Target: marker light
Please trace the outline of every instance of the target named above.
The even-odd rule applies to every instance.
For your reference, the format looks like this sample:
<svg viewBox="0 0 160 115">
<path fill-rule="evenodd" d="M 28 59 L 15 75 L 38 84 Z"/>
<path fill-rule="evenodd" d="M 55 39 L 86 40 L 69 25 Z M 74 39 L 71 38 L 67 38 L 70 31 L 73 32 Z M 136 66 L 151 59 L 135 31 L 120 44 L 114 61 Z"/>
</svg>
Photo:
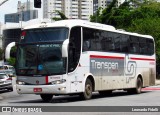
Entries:
<svg viewBox="0 0 160 115">
<path fill-rule="evenodd" d="M 67 81 L 64 79 L 61 80 L 58 80 L 50 82 L 54 85 L 55 84 L 61 84 Z"/>
</svg>

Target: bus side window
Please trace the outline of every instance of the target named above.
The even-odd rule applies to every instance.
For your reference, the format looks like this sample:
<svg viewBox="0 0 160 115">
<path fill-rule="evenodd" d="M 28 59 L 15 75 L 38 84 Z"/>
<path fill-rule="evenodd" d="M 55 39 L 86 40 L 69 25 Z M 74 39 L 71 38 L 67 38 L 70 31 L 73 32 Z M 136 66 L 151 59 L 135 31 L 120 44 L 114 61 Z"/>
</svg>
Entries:
<svg viewBox="0 0 160 115">
<path fill-rule="evenodd" d="M 139 54 L 139 37 L 134 36 L 130 36 L 130 49 L 129 47 L 130 51 L 129 49 L 130 53 L 135 54 Z"/>
<path fill-rule="evenodd" d="M 114 42 L 113 37 L 107 37 L 109 38 L 105 38 L 107 39 L 106 44 L 105 44 L 109 52 L 110 51 L 114 51 L 115 50 L 115 46 Z"/>
<path fill-rule="evenodd" d="M 120 46 L 121 52 L 128 53 L 128 49 L 129 39 L 129 35 L 122 35 L 121 38 Z"/>
<path fill-rule="evenodd" d="M 147 39 L 147 54 L 149 55 L 153 55 L 154 53 L 154 41 L 151 39 Z"/>
<path fill-rule="evenodd" d="M 80 58 L 81 48 L 81 27 L 73 27 L 71 30 L 70 35 L 69 42 L 68 61 L 68 72 L 71 72 L 75 70 L 78 64 Z"/>
<path fill-rule="evenodd" d="M 83 51 L 88 51 L 90 48 L 90 42 L 91 41 L 87 40 L 83 42 Z"/>
<path fill-rule="evenodd" d="M 147 47 L 146 38 L 144 38 L 140 37 L 139 42 L 140 50 L 140 54 L 144 55 L 147 54 Z"/>
</svg>

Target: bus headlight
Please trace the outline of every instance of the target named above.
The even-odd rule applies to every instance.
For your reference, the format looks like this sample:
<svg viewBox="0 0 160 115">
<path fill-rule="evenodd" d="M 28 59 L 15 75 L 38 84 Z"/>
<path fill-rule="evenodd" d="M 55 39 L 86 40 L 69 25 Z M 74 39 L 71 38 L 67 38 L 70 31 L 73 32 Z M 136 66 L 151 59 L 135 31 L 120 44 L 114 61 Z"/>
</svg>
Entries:
<svg viewBox="0 0 160 115">
<path fill-rule="evenodd" d="M 50 82 L 54 85 L 55 84 L 61 84 L 67 81 L 64 79 L 61 80 L 58 80 Z"/>
<path fill-rule="evenodd" d="M 25 85 L 25 82 L 21 81 L 16 81 L 16 84 L 21 85 Z"/>
</svg>

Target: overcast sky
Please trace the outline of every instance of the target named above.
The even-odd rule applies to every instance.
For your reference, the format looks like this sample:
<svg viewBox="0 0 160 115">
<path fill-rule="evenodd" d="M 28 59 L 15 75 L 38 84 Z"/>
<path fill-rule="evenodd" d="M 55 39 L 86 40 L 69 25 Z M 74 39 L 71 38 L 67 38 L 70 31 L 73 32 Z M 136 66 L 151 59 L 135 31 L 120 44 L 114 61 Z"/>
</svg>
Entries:
<svg viewBox="0 0 160 115">
<path fill-rule="evenodd" d="M 0 22 L 3 23 L 4 23 L 4 14 L 15 13 L 17 12 L 17 7 L 18 1 L 21 1 L 23 3 L 27 1 L 28 0 L 10 0 L 8 1 L 1 6 L 0 7 Z M 39 15 L 41 18 L 42 14 L 41 11 L 43 9 L 39 10 Z M 0 0 L 0 3 L 3 1 L 5 0 Z M 35 0 L 30 0 L 32 2 Z"/>
</svg>

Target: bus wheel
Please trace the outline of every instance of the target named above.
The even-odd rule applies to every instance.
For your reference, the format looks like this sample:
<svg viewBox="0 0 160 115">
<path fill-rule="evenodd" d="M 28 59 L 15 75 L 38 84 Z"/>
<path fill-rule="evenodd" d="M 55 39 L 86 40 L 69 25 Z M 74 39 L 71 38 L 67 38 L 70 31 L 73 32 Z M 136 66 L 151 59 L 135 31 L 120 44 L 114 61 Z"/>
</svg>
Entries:
<svg viewBox="0 0 160 115">
<path fill-rule="evenodd" d="M 91 99 L 92 95 L 93 89 L 92 83 L 90 79 L 87 79 L 85 85 L 85 90 L 81 95 L 82 98 L 86 100 Z"/>
<path fill-rule="evenodd" d="M 53 94 L 40 94 L 40 96 L 44 102 L 50 102 L 52 100 L 53 96 Z"/>
<path fill-rule="evenodd" d="M 142 80 L 140 77 L 138 77 L 136 83 L 136 88 L 128 89 L 127 90 L 128 93 L 131 94 L 140 94 L 141 93 L 142 85 L 143 85 Z"/>
<path fill-rule="evenodd" d="M 102 96 L 107 96 L 112 94 L 112 90 L 108 90 L 106 91 L 99 91 L 99 94 Z"/>
<path fill-rule="evenodd" d="M 141 93 L 142 85 L 143 87 L 142 79 L 139 77 L 138 76 L 136 83 L 136 88 L 134 89 L 134 93 L 139 94 Z"/>
</svg>

